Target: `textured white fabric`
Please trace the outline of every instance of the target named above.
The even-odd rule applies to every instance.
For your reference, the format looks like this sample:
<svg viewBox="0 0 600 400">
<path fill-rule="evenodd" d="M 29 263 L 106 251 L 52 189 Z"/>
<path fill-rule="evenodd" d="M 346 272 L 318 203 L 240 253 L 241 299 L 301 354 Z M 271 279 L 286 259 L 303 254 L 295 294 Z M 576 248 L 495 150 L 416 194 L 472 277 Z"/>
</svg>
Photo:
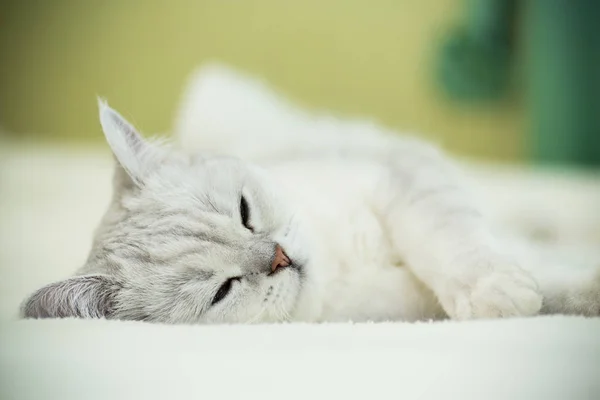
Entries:
<svg viewBox="0 0 600 400">
<path fill-rule="evenodd" d="M 506 320 L 459 323 L 411 324 L 353 324 L 245 326 L 163 326 L 128 322 L 94 321 L 25 321 L 2 327 L 0 331 L 0 369 L 2 373 L 0 396 L 3 400 L 54 399 L 352 399 L 453 399 L 472 400 L 597 399 L 600 392 L 600 319 L 547 317 L 524 320 Z"/>
</svg>

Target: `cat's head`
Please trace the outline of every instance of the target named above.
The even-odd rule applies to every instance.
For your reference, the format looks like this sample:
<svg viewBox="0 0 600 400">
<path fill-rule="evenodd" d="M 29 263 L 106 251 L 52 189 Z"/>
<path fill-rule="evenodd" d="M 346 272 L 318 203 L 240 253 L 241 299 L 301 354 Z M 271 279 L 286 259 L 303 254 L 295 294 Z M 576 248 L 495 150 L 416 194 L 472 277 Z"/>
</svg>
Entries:
<svg viewBox="0 0 600 400">
<path fill-rule="evenodd" d="M 117 161 L 113 202 L 96 234 L 92 251 L 82 274 L 41 288 L 23 302 L 22 313 L 25 317 L 98 317 L 180 323 L 278 321 L 289 319 L 294 313 L 307 277 L 307 266 L 310 254 L 297 218 L 286 197 L 282 187 L 258 167 L 234 158 L 206 154 L 190 155 L 168 150 L 164 146 L 144 140 L 128 122 L 104 103 L 100 101 L 100 119 L 107 140 Z"/>
</svg>

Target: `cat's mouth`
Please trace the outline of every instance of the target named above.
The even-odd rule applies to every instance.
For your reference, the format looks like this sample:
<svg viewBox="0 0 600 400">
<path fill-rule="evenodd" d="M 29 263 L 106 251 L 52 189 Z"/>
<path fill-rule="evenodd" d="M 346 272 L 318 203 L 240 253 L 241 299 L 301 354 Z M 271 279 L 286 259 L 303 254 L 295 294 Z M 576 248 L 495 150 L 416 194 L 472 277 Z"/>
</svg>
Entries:
<svg viewBox="0 0 600 400">
<path fill-rule="evenodd" d="M 274 270 L 267 274 L 267 276 L 271 277 L 276 275 L 286 270 L 293 270 L 297 272 L 300 272 L 302 268 L 303 267 L 299 264 L 291 263 L 290 264 L 284 267 L 280 267 Z"/>
</svg>

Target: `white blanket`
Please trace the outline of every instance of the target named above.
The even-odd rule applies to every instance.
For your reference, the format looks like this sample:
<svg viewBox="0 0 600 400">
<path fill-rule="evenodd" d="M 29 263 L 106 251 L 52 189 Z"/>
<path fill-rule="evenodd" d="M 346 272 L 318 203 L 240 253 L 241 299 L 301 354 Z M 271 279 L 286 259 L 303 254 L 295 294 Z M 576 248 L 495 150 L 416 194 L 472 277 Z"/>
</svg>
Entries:
<svg viewBox="0 0 600 400">
<path fill-rule="evenodd" d="M 547 317 L 500 321 L 421 323 L 225 326 L 165 326 L 131 322 L 79 320 L 15 321 L 15 315 L 20 301 L 33 290 L 46 283 L 66 277 L 85 261 L 92 232 L 109 200 L 112 162 L 108 149 L 71 151 L 49 147 L 28 147 L 5 144 L 1 149 L 0 190 L 0 321 L 0 399 L 57 399 L 296 398 L 487 399 L 600 399 L 600 320 L 571 317 Z M 548 246 L 588 259 L 599 259 L 600 184 L 596 176 L 563 175 L 494 166 L 475 170 L 478 181 L 484 183 L 484 195 L 497 206 L 495 217 L 512 223 L 515 230 L 540 233 L 551 239 Z M 207 98 L 209 89 L 216 120 L 208 121 L 226 130 L 241 126 L 251 132 L 268 123 L 280 129 L 295 129 L 304 114 L 281 106 L 269 92 L 230 73 L 206 75 L 204 85 L 192 86 L 191 97 Z M 240 113 L 237 107 L 251 101 L 253 113 Z"/>
<path fill-rule="evenodd" d="M 128 322 L 104 321 L 26 321 L 2 327 L 0 344 L 1 396 L 2 400 L 53 399 L 336 399 L 437 399 L 518 400 L 555 399 L 559 400 L 598 399 L 600 392 L 600 319 L 547 317 L 538 319 L 426 324 L 357 324 L 233 326 L 165 326 Z"/>
</svg>

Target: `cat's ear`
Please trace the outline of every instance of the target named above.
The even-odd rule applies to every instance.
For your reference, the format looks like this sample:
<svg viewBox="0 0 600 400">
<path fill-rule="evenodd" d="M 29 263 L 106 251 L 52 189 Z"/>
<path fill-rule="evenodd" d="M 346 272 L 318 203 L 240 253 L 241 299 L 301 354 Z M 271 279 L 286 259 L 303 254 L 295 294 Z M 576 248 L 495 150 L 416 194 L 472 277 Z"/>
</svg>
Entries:
<svg viewBox="0 0 600 400">
<path fill-rule="evenodd" d="M 142 185 L 145 177 L 151 169 L 155 166 L 157 157 L 159 152 L 158 148 L 145 140 L 130 123 L 117 112 L 110 107 L 103 99 L 98 98 L 99 115 L 102 128 L 107 141 L 111 149 L 119 164 L 134 184 L 138 185 Z"/>
<path fill-rule="evenodd" d="M 21 305 L 21 316 L 25 318 L 65 318 L 69 317 L 86 318 L 105 318 L 110 317 L 113 311 L 114 299 L 120 287 L 113 279 L 103 275 L 88 275 L 74 277 L 50 284 L 39 289 L 27 298 Z"/>
</svg>

